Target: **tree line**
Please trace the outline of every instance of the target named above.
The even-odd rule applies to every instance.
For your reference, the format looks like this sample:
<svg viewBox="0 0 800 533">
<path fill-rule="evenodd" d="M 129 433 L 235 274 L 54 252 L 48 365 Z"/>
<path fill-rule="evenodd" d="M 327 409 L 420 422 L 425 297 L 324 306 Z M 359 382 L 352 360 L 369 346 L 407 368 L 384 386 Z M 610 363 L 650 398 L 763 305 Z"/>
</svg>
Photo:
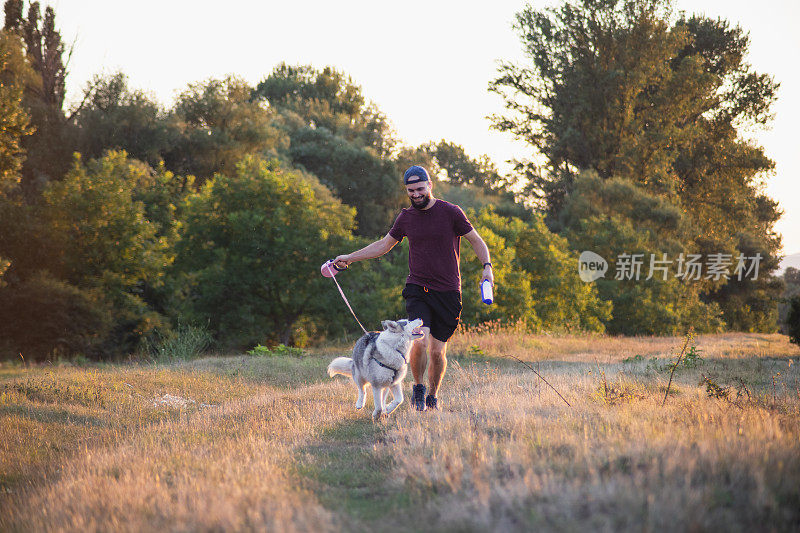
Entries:
<svg viewBox="0 0 800 533">
<path fill-rule="evenodd" d="M 467 249 L 463 255 L 464 323 L 523 323 L 527 329 L 670 335 L 693 325 L 697 331 L 774 331 L 782 283 L 771 274 L 777 266 L 781 238 L 772 229 L 780 214 L 776 203 L 761 192 L 760 184 L 775 164 L 742 132 L 768 122 L 778 83 L 747 65 L 748 36 L 723 20 L 671 15 L 669 2 L 658 0 L 581 0 L 538 11 L 528 7 L 518 14 L 516 26 L 529 57 L 524 65 L 503 64 L 490 89 L 504 96 L 508 113 L 494 118 L 494 127 L 528 141 L 540 154 L 536 161 L 516 161 L 513 173 L 503 174 L 486 156 L 474 157 L 446 139 L 411 148 L 400 143 L 388 119 L 349 76 L 330 67 L 278 65 L 254 87 L 234 76 L 189 84 L 169 108 L 129 84 L 123 72 L 90 79 L 78 105 L 64 109 L 67 51 L 56 26 L 54 9 L 18 0 L 6 0 L 0 51 L 0 350 L 4 357 L 82 354 L 102 358 L 140 351 L 187 324 L 208 329 L 219 349 L 242 349 L 258 343 L 304 344 L 312 340 L 354 332 L 352 320 L 330 281 L 317 274 L 322 261 L 384 235 L 406 200 L 399 177 L 410 164 L 423 164 L 437 177 L 437 195 L 463 206 L 493 253 L 498 292 L 494 307 L 479 306 L 476 283 L 479 267 Z M 587 284 L 578 277 L 577 257 L 585 249 L 610 258 L 620 254 L 725 254 L 763 257 L 759 277 L 686 280 L 672 276 L 634 282 L 609 276 Z M 359 314 L 375 328 L 381 319 L 404 314 L 400 291 L 407 270 L 405 242 L 382 259 L 354 265 L 341 280 Z"/>
</svg>

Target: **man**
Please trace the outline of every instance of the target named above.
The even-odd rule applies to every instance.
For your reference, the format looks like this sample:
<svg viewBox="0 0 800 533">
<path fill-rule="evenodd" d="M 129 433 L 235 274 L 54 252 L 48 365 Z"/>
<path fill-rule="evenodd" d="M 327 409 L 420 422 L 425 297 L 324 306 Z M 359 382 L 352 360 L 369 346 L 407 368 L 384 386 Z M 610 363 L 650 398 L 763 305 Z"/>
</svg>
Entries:
<svg viewBox="0 0 800 533">
<path fill-rule="evenodd" d="M 409 363 L 414 380 L 412 404 L 416 410 L 438 409 L 438 391 L 447 366 L 446 353 L 447 343 L 458 325 L 462 308 L 460 268 L 459 262 L 461 236 L 468 240 L 484 267 L 481 282 L 488 279 L 493 285 L 493 275 L 488 248 L 458 206 L 433 197 L 433 184 L 426 170 L 420 166 L 412 166 L 404 173 L 404 183 L 412 206 L 402 210 L 388 234 L 380 240 L 352 253 L 338 256 L 333 262 L 342 269 L 352 262 L 375 258 L 386 254 L 404 237 L 409 238 L 409 274 L 403 293 L 409 319 L 423 319 L 425 336 L 412 344 Z M 422 383 L 429 360 L 428 381 L 429 389 Z"/>
</svg>

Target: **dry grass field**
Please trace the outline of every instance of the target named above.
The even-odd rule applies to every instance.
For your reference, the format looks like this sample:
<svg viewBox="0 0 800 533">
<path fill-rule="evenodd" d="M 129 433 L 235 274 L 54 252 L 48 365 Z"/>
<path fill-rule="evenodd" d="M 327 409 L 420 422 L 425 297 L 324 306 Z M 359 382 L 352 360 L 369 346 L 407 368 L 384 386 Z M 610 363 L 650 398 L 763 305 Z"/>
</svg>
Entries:
<svg viewBox="0 0 800 533">
<path fill-rule="evenodd" d="M 171 363 L 27 366 L 7 363 L 0 368 L 0 531 L 518 531 L 541 530 L 570 531 L 791 531 L 800 528 L 800 350 L 781 335 L 731 334 L 698 337 L 689 344 L 684 362 L 677 366 L 663 407 L 671 368 L 686 339 L 532 335 L 489 326 L 454 337 L 439 412 L 416 413 L 405 403 L 387 422 L 371 422 L 371 400 L 364 412 L 354 411 L 355 388 L 343 378 L 328 379 L 323 370 L 331 358 L 347 351 L 346 345 L 316 350 L 301 357 L 226 356 Z M 538 370 L 572 405 L 568 407 L 530 368 Z"/>
</svg>

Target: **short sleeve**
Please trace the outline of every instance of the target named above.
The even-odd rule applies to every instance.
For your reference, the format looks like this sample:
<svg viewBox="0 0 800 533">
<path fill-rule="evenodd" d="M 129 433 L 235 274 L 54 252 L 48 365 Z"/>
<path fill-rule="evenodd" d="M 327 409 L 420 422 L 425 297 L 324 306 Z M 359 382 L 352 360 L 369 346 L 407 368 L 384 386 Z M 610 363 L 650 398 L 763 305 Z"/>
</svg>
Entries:
<svg viewBox="0 0 800 533">
<path fill-rule="evenodd" d="M 401 212 L 397 217 L 392 227 L 389 232 L 389 235 L 397 241 L 401 241 L 406 234 L 405 226 L 404 221 L 404 212 Z"/>
<path fill-rule="evenodd" d="M 461 236 L 465 235 L 473 230 L 473 226 L 472 225 L 463 211 L 460 207 L 454 205 L 453 213 L 454 219 L 454 231 L 457 236 Z"/>
</svg>

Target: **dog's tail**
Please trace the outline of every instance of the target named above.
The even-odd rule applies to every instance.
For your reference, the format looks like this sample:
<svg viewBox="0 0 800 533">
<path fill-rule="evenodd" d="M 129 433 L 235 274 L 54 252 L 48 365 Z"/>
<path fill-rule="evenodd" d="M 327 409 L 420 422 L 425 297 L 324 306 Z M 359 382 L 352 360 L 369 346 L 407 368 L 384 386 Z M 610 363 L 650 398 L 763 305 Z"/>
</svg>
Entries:
<svg viewBox="0 0 800 533">
<path fill-rule="evenodd" d="M 353 360 L 350 358 L 342 357 L 338 357 L 332 361 L 327 368 L 329 376 L 332 377 L 337 374 L 348 376 L 352 376 L 353 372 Z"/>
</svg>

